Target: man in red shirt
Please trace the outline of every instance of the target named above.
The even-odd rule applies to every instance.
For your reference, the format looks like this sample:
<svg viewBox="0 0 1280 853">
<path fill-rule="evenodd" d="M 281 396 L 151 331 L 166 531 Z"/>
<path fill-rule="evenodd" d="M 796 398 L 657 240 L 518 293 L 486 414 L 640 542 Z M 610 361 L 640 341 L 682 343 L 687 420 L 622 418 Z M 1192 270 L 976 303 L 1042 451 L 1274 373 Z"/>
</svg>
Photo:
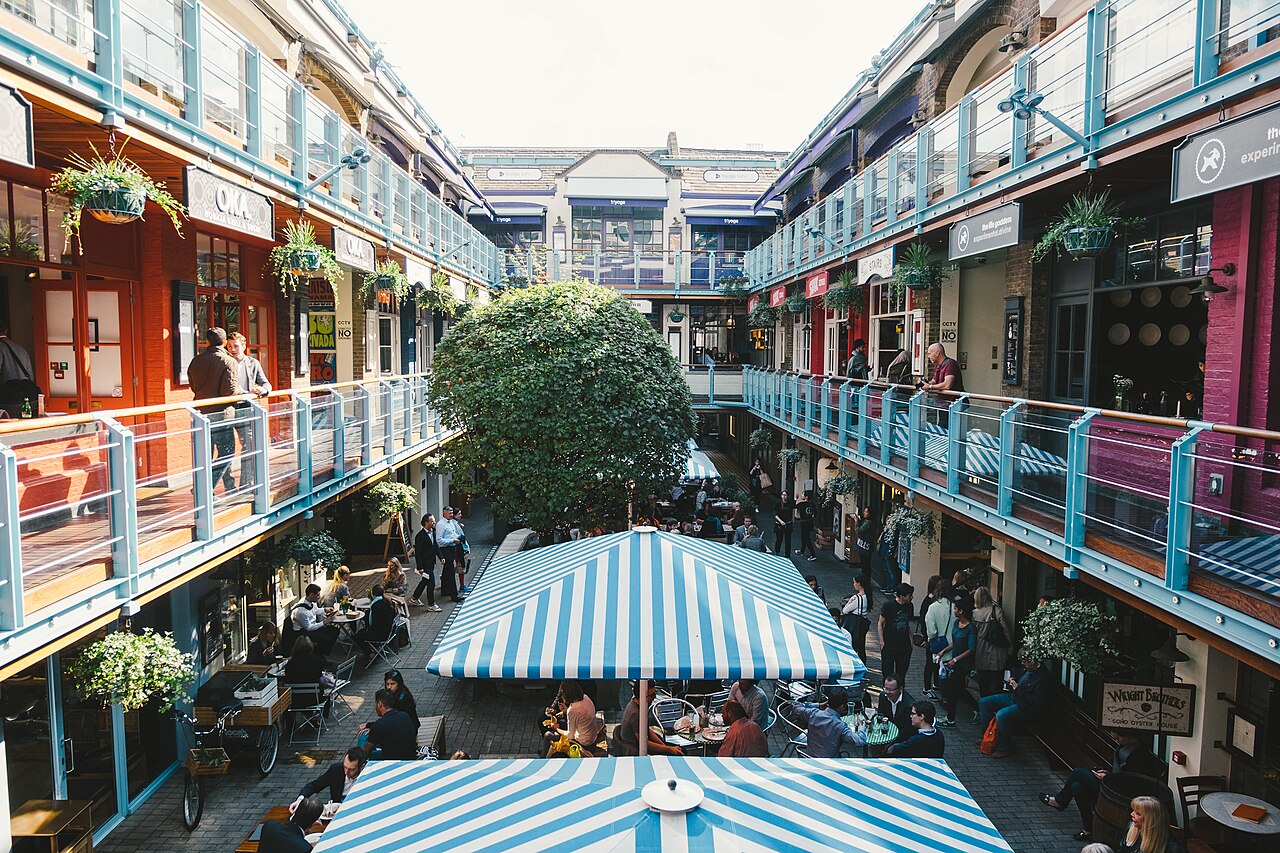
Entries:
<svg viewBox="0 0 1280 853">
<path fill-rule="evenodd" d="M 965 391 L 959 363 L 954 359 L 947 357 L 944 345 L 936 342 L 928 346 L 927 357 L 934 367 L 930 381 L 922 382 L 919 387 L 926 391 L 938 391 L 961 392 Z M 948 413 L 947 408 L 955 400 L 952 396 L 938 398 L 930 406 L 938 410 L 938 425 L 945 429 L 948 425 Z"/>
<path fill-rule="evenodd" d="M 729 724 L 729 729 L 718 752 L 718 757 L 757 757 L 766 758 L 770 755 L 766 736 L 760 726 L 748 717 L 742 705 L 736 701 L 730 700 L 725 703 L 722 712 L 725 722 Z"/>
</svg>

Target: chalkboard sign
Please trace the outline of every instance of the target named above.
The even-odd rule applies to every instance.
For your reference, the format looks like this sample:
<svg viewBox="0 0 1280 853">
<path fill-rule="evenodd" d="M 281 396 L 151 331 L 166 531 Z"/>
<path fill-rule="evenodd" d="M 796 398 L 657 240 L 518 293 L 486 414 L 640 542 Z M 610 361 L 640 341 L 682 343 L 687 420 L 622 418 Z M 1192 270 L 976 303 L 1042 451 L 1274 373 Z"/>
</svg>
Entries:
<svg viewBox="0 0 1280 853">
<path fill-rule="evenodd" d="M 1003 330 L 1003 359 L 1002 384 L 1015 386 L 1021 384 L 1022 376 L 1023 301 L 1023 297 L 1005 297 L 1005 314 Z"/>
</svg>

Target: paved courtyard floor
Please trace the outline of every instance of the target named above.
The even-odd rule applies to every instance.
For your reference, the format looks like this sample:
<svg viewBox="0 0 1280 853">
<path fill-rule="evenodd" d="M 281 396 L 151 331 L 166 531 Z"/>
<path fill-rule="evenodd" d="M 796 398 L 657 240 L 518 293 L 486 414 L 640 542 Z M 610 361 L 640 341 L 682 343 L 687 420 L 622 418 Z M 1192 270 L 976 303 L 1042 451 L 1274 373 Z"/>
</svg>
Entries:
<svg viewBox="0 0 1280 853">
<path fill-rule="evenodd" d="M 331 721 L 318 746 L 293 744 L 282 738 L 280 760 L 270 776 L 261 779 L 245 757 L 210 785 L 202 823 L 193 833 L 183 830 L 180 815 L 182 773 L 176 774 L 133 815 L 127 818 L 97 849 L 110 853 L 141 851 L 231 851 L 250 832 L 270 807 L 291 802 L 305 782 L 316 776 L 355 742 L 357 724 L 373 719 L 372 694 L 381 684 L 383 667 L 358 672 L 350 694 L 355 716 Z M 411 646 L 404 650 L 399 663 L 422 716 L 445 715 L 447 750 L 461 749 L 476 757 L 533 757 L 543 747 L 536 724 L 555 689 L 555 685 L 477 685 L 428 675 L 424 667 L 439 633 L 456 605 L 442 601 L 443 613 L 434 614 L 414 607 Z M 1082 846 L 1070 837 L 1080 828 L 1074 809 L 1060 814 L 1038 803 L 1038 793 L 1057 789 L 1063 776 L 1050 769 L 1033 740 L 1015 739 L 1016 751 L 1000 762 L 982 755 L 975 745 L 980 736 L 970 707 L 962 709 L 957 728 L 945 731 L 947 761 L 1016 852 L 1023 853 L 1075 853 Z M 833 604 L 850 591 L 852 568 L 826 551 L 814 562 L 797 560 L 799 572 L 816 574 Z M 476 501 L 476 514 L 466 525 L 476 567 L 493 546 L 493 528 L 482 501 Z M 869 638 L 868 663 L 872 684 L 879 684 L 879 655 L 873 631 Z M 908 677 L 908 691 L 919 694 L 924 653 L 920 653 Z M 787 745 L 779 725 L 770 735 L 775 756 Z M 608 720 L 616 722 L 619 712 L 611 710 Z M 372 584 L 372 573 L 363 582 Z"/>
</svg>

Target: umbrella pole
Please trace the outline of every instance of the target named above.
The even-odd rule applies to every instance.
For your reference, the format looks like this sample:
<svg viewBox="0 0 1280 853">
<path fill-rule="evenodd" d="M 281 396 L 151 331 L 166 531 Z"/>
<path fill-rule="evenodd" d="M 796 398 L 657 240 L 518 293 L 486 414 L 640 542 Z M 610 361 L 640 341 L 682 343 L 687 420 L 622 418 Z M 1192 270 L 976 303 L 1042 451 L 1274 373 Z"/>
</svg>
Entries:
<svg viewBox="0 0 1280 853">
<path fill-rule="evenodd" d="M 647 699 L 647 681 L 641 678 L 638 683 L 638 699 L 640 707 L 640 730 L 638 734 L 638 755 L 647 757 L 648 751 L 649 724 L 648 719 L 649 713 Z"/>
</svg>

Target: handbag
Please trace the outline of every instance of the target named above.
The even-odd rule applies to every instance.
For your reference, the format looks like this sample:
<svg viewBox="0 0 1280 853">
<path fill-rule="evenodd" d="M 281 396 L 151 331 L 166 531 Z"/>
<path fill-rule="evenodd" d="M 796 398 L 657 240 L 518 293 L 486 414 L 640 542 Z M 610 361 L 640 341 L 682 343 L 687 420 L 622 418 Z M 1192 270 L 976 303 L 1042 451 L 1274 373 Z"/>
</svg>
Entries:
<svg viewBox="0 0 1280 853">
<path fill-rule="evenodd" d="M 997 741 L 997 721 L 994 716 L 988 725 L 980 742 L 980 751 L 986 755 L 991 755 L 996 751 Z"/>
<path fill-rule="evenodd" d="M 926 638 L 924 634 L 918 631 L 911 634 L 911 640 L 914 646 L 919 647 L 924 647 L 926 644 Z"/>
<path fill-rule="evenodd" d="M 930 655 L 936 655 L 942 652 L 951 643 L 946 636 L 940 636 L 930 639 L 928 645 Z"/>
<path fill-rule="evenodd" d="M 771 477 L 767 473 L 763 472 L 759 475 L 760 484 L 762 489 L 769 489 L 773 484 Z"/>
<path fill-rule="evenodd" d="M 982 639 L 994 646 L 1001 648 L 1006 648 L 1010 645 L 1010 641 L 1001 622 L 997 617 L 998 609 L 993 607 L 992 614 L 990 618 L 985 622 L 985 628 L 982 635 Z"/>
</svg>

